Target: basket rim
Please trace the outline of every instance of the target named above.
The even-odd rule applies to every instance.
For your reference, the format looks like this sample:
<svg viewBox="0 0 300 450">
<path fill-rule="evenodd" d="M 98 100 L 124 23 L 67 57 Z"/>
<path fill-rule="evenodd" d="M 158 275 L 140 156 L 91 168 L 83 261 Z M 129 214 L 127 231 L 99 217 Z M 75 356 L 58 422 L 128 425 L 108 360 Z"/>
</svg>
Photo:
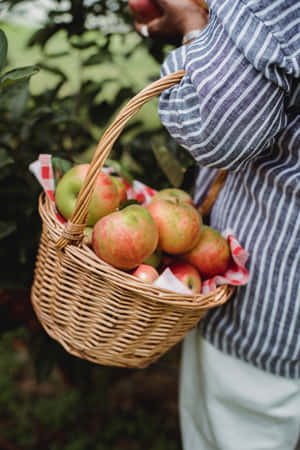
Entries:
<svg viewBox="0 0 300 450">
<path fill-rule="evenodd" d="M 56 250 L 59 252 L 63 252 L 77 264 L 82 266 L 84 270 L 90 270 L 95 276 L 100 275 L 105 275 L 110 281 L 112 285 L 119 286 L 121 282 L 127 289 L 135 294 L 172 307 L 177 307 L 192 310 L 207 310 L 221 305 L 227 301 L 234 291 L 234 286 L 226 284 L 220 286 L 214 291 L 208 294 L 181 294 L 166 289 L 153 286 L 142 281 L 130 274 L 114 267 L 99 258 L 88 245 L 83 242 L 69 243 L 64 250 Z M 46 224 L 49 237 L 55 244 L 61 235 L 64 225 L 58 220 L 52 203 L 44 191 L 39 195 L 39 211 L 42 221 Z"/>
</svg>

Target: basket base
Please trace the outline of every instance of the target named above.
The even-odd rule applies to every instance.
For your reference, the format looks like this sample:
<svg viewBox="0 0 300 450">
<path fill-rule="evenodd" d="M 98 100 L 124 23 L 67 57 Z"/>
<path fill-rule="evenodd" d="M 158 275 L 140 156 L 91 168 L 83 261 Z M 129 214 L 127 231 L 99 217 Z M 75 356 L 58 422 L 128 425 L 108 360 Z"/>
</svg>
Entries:
<svg viewBox="0 0 300 450">
<path fill-rule="evenodd" d="M 36 300 L 33 292 L 32 291 L 31 299 L 34 310 L 42 326 L 48 335 L 57 342 L 70 354 L 74 356 L 91 362 L 99 365 L 132 369 L 141 369 L 146 368 L 157 361 L 159 359 L 168 351 L 184 338 L 184 335 L 188 333 L 200 320 L 204 313 L 195 319 L 189 330 L 185 330 L 185 332 L 173 338 L 173 342 L 168 344 L 163 347 L 161 345 L 153 346 L 150 345 L 148 349 L 144 345 L 143 349 L 138 346 L 127 349 L 125 348 L 123 352 L 101 344 L 94 348 L 79 348 L 71 344 L 69 339 L 64 339 L 63 334 L 57 335 L 57 326 L 53 325 L 40 314 L 40 310 L 36 306 Z"/>
</svg>

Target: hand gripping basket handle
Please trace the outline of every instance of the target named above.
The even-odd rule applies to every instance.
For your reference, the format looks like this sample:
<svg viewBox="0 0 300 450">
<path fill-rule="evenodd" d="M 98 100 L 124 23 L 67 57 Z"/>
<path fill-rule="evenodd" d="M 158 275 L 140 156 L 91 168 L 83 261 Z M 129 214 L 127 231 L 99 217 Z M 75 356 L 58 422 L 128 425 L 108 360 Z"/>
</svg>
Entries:
<svg viewBox="0 0 300 450">
<path fill-rule="evenodd" d="M 62 233 L 61 237 L 56 241 L 56 246 L 60 251 L 71 242 L 81 242 L 83 237 L 83 231 L 86 225 L 88 210 L 97 179 L 100 173 L 104 163 L 108 156 L 115 142 L 121 133 L 126 124 L 141 108 L 147 102 L 158 95 L 166 89 L 179 83 L 185 73 L 183 69 L 166 76 L 150 84 L 130 100 L 121 110 L 113 122 L 103 135 L 98 145 L 86 176 L 85 181 L 79 193 L 74 210 Z M 206 214 L 213 202 L 212 200 L 206 209 Z"/>
</svg>

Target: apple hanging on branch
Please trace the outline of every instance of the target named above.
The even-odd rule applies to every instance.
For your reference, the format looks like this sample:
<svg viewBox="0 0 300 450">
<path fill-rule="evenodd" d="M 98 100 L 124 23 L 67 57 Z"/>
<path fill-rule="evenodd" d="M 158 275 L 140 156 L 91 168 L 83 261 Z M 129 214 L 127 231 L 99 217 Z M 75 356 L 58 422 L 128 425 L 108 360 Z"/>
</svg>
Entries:
<svg viewBox="0 0 300 450">
<path fill-rule="evenodd" d="M 136 20 L 141 23 L 147 23 L 156 18 L 161 16 L 163 14 L 162 13 L 156 4 L 155 4 L 150 0 L 129 0 L 128 3 L 130 9 Z"/>
</svg>

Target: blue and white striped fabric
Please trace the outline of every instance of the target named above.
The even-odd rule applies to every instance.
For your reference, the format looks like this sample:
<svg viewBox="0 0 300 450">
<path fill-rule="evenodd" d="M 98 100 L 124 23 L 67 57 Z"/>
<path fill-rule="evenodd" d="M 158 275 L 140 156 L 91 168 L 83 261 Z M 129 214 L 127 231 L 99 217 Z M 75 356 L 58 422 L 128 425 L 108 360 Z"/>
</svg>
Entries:
<svg viewBox="0 0 300 450">
<path fill-rule="evenodd" d="M 245 249 L 250 252 L 249 268 L 251 278 L 248 285 L 237 289 L 234 298 L 225 305 L 209 312 L 202 322 L 203 335 L 217 348 L 272 373 L 292 378 L 300 378 L 300 119 L 300 0 L 210 0 L 210 22 L 193 42 L 170 53 L 162 67 L 162 75 L 184 68 L 187 74 L 180 83 L 161 94 L 159 110 L 161 120 L 175 139 L 194 156 L 201 167 L 198 181 L 196 198 L 200 200 L 219 167 L 229 171 L 227 179 L 212 210 L 211 225 L 219 230 L 232 229 Z"/>
</svg>

